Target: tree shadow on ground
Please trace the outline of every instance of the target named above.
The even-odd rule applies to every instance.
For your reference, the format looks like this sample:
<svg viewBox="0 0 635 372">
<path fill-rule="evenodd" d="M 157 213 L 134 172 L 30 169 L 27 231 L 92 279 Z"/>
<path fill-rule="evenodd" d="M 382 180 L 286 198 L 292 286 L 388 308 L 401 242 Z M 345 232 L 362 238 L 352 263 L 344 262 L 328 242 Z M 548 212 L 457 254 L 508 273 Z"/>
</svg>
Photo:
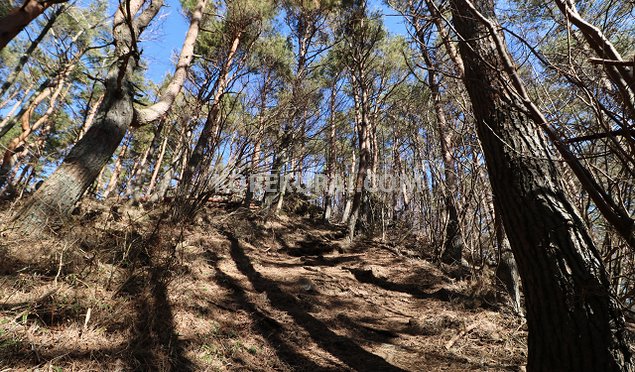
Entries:
<svg viewBox="0 0 635 372">
<path fill-rule="evenodd" d="M 130 367 L 136 370 L 152 371 L 169 369 L 176 371 L 193 371 L 195 366 L 185 355 L 185 345 L 176 332 L 172 308 L 168 296 L 167 283 L 169 279 L 169 268 L 161 265 L 149 267 L 149 283 L 147 288 L 136 296 L 137 317 L 134 328 L 135 335 L 130 345 L 131 350 Z"/>
<path fill-rule="evenodd" d="M 249 300 L 240 284 L 217 267 L 215 278 L 218 284 L 231 291 L 234 302 L 238 304 L 249 313 L 254 320 L 255 330 L 259 332 L 269 343 L 274 349 L 278 358 L 296 370 L 317 371 L 336 371 L 336 368 L 324 368 L 295 350 L 293 347 L 286 342 L 283 327 L 279 322 L 263 313 Z"/>
<path fill-rule="evenodd" d="M 341 336 L 331 331 L 327 325 L 305 311 L 302 303 L 295 297 L 282 291 L 277 284 L 261 275 L 253 266 L 250 260 L 241 247 L 237 239 L 231 233 L 224 233 L 231 244 L 231 256 L 239 270 L 246 276 L 252 285 L 257 291 L 266 293 L 273 307 L 277 309 L 288 313 L 299 326 L 306 330 L 314 341 L 322 348 L 334 356 L 352 369 L 366 371 L 404 371 L 380 357 L 367 351 L 347 337 Z"/>
<path fill-rule="evenodd" d="M 128 297 L 134 305 L 132 309 L 123 311 L 134 320 L 130 341 L 115 347 L 101 347 L 87 348 L 79 343 L 74 348 L 67 345 L 40 346 L 33 342 L 28 345 L 13 348 L 12 358 L 7 358 L 12 364 L 35 367 L 47 363 L 67 361 L 90 360 L 104 364 L 116 362 L 122 364 L 129 370 L 169 370 L 184 371 L 193 370 L 193 364 L 185 356 L 185 349 L 183 343 L 176 334 L 172 308 L 168 298 L 167 286 L 170 269 L 166 264 L 159 265 L 153 264 L 149 251 L 160 246 L 154 231 L 148 238 L 144 237 L 139 234 L 121 238 L 126 244 L 114 244 L 109 253 L 100 257 L 117 268 L 125 270 L 127 278 L 113 295 Z M 43 329 L 68 325 L 72 323 L 79 323 L 84 320 L 87 308 L 83 302 L 76 302 L 67 303 L 64 297 L 56 298 L 56 292 L 61 287 L 53 286 L 53 289 L 27 301 L 9 302 L 0 303 L 0 311 L 21 312 L 28 316 L 28 320 L 43 325 Z M 15 278 L 18 272 L 30 274 L 39 270 L 52 279 L 54 275 L 62 277 L 68 273 L 82 278 L 83 267 L 65 263 L 63 271 L 60 264 L 50 260 L 37 260 L 41 256 L 35 256 L 33 260 L 22 260 L 6 256 L 4 251 L 0 251 L 0 258 L 8 257 L 7 261 L 17 266 L 5 273 L 0 267 L 0 278 Z M 107 244 L 98 241 L 99 235 L 92 240 L 87 240 L 84 254 L 96 254 L 106 250 Z M 3 352 L 3 346 L 11 344 L 12 340 L 0 340 L 0 357 Z M 127 258 L 119 260 L 115 259 L 125 247 Z M 103 325 L 107 332 L 111 332 L 115 324 L 105 323 Z M 71 252 L 66 252 L 64 259 L 75 260 L 75 256 L 70 256 Z M 91 267 L 92 261 L 84 264 Z M 125 306 L 125 301 L 119 303 Z"/>
</svg>

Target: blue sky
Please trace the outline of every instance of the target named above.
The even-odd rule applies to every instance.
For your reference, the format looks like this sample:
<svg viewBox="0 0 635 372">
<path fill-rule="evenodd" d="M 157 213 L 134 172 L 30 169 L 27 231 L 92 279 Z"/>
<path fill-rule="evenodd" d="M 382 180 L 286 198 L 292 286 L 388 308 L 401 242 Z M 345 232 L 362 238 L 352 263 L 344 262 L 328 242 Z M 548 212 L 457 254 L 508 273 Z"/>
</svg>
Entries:
<svg viewBox="0 0 635 372">
<path fill-rule="evenodd" d="M 174 65 L 172 57 L 178 54 L 186 33 L 188 25 L 186 18 L 182 14 L 179 0 L 166 0 L 165 5 L 158 18 L 154 23 L 144 34 L 142 45 L 143 53 L 143 57 L 148 63 L 147 77 L 157 83 L 161 81 L 166 74 L 173 71 Z M 381 0 L 371 0 L 370 3 L 372 8 L 381 10 L 384 15 L 384 23 L 390 32 L 396 34 L 404 34 L 406 33 L 403 21 L 393 10 L 384 5 Z"/>
</svg>

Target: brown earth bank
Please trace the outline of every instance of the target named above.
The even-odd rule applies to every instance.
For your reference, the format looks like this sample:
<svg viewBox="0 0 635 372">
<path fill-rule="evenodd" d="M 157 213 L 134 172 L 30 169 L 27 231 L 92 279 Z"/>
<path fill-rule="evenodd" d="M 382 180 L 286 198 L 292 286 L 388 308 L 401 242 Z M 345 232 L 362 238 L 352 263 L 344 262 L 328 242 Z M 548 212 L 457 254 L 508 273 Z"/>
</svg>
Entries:
<svg viewBox="0 0 635 372">
<path fill-rule="evenodd" d="M 431 263 L 424 243 L 402 234 L 399 244 L 361 238 L 349 245 L 342 227 L 322 224 L 300 217 L 269 217 L 244 209 L 230 211 L 208 207 L 192 224 L 180 224 L 168 220 L 169 211 L 97 204 L 85 207 L 68 227 L 44 240 L 28 241 L 5 229 L 0 254 L 0 370 L 90 370 L 217 371 L 238 370 L 261 371 L 407 371 L 522 370 L 526 355 L 526 324 L 510 310 L 504 293 L 493 290 L 491 275 L 464 270 L 459 280 L 454 269 Z"/>
</svg>

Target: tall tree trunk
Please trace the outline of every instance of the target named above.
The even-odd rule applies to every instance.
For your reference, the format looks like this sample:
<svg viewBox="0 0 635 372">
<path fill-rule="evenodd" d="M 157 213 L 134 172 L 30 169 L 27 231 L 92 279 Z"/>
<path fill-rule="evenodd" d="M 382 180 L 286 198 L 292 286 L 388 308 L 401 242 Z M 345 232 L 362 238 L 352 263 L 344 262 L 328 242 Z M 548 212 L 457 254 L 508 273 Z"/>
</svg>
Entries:
<svg viewBox="0 0 635 372">
<path fill-rule="evenodd" d="M 200 187 L 206 186 L 198 183 L 205 183 L 203 172 L 205 165 L 212 161 L 213 149 L 216 144 L 216 139 L 219 133 L 221 100 L 229 84 L 230 74 L 234 59 L 241 41 L 242 32 L 237 32 L 227 53 L 227 56 L 223 64 L 214 88 L 214 93 L 206 120 L 200 135 L 193 151 L 189 158 L 184 172 L 179 183 L 179 194 L 185 197 L 190 197 L 195 190 L 204 191 L 196 189 Z M 189 211 L 181 211 L 185 213 L 189 213 Z"/>
<path fill-rule="evenodd" d="M 92 126 L 73 148 L 60 166 L 35 193 L 18 213 L 15 217 L 22 230 L 28 233 L 36 233 L 49 222 L 55 225 L 69 214 L 86 189 L 92 184 L 99 173 L 109 160 L 124 136 L 132 119 L 132 95 L 126 79 L 119 90 L 117 86 L 117 71 L 110 74 L 107 84 L 108 93 L 102 105 L 103 119 Z"/>
<path fill-rule="evenodd" d="M 359 163 L 355 179 L 350 216 L 348 224 L 349 239 L 353 239 L 355 235 L 356 227 L 362 205 L 365 188 L 365 183 L 367 175 L 372 168 L 371 141 L 371 136 L 370 134 L 371 126 L 368 115 L 368 98 L 365 83 L 365 78 L 362 72 L 354 81 L 357 85 L 357 93 L 354 98 L 357 124 L 357 131 L 359 154 Z"/>
<path fill-rule="evenodd" d="M 334 193 L 335 193 L 335 172 L 336 150 L 336 122 L 335 113 L 337 93 L 337 84 L 338 76 L 336 76 L 333 81 L 329 103 L 330 111 L 328 130 L 328 147 L 326 171 L 327 182 L 324 199 L 324 206 L 325 206 L 323 218 L 327 223 L 330 220 L 332 213 Z"/>
<path fill-rule="evenodd" d="M 463 238 L 460 226 L 455 198 L 457 197 L 458 183 L 455 171 L 455 163 L 453 155 L 453 147 L 452 134 L 448 124 L 446 115 L 441 98 L 440 90 L 440 86 L 435 69 L 433 57 L 427 48 L 422 30 L 415 26 L 419 40 L 419 44 L 423 58 L 428 68 L 428 82 L 437 122 L 437 130 L 441 147 L 442 158 L 444 169 L 445 186 L 446 186 L 444 201 L 448 219 L 446 227 L 443 251 L 441 255 L 441 260 L 447 264 L 460 263 L 462 259 L 463 249 Z M 462 61 L 460 65 L 462 69 Z M 455 58 L 460 61 L 458 57 Z"/>
<path fill-rule="evenodd" d="M 508 93 L 509 79 L 501 73 L 505 68 L 493 36 L 475 13 L 475 9 L 491 20 L 495 20 L 493 0 L 478 0 L 473 4 L 468 0 L 452 0 L 453 23 L 460 36 L 460 52 L 465 63 L 465 84 L 471 100 L 478 133 L 489 171 L 491 184 L 521 277 L 525 294 L 529 332 L 528 341 L 528 371 L 623 371 L 632 369 L 630 352 L 624 336 L 624 320 L 610 292 L 607 277 L 600 256 L 581 219 L 564 191 L 553 155 L 539 126 L 514 105 L 522 106 L 516 97 Z"/>
<path fill-rule="evenodd" d="M 350 215 L 353 195 L 355 191 L 354 185 L 354 181 L 357 167 L 356 163 L 356 159 L 355 150 L 352 150 L 349 176 L 347 178 L 346 199 L 340 223 L 347 224 L 350 218 Z M 344 169 L 344 176 L 346 172 Z"/>
</svg>

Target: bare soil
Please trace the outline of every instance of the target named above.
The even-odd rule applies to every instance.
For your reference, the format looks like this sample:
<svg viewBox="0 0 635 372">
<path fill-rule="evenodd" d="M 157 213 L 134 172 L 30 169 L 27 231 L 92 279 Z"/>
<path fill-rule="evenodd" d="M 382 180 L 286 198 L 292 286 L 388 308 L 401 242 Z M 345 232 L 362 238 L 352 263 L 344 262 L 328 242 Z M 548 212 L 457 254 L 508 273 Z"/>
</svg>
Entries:
<svg viewBox="0 0 635 372">
<path fill-rule="evenodd" d="M 489 277 L 468 272 L 459 280 L 448 277 L 449 270 L 426 261 L 425 249 L 412 239 L 398 245 L 364 238 L 348 245 L 342 227 L 318 224 L 302 218 L 265 218 L 243 209 L 232 212 L 209 208 L 192 225 L 180 226 L 166 220 L 164 211 L 122 207 L 92 205 L 82 212 L 68 229 L 49 239 L 30 242 L 6 230 L 0 252 L 0 370 L 72 370 L 233 371 L 458 371 L 473 370 L 512 371 L 522 369 L 526 355 L 526 327 L 522 320 L 510 312 L 502 294 L 493 292 Z"/>
</svg>

